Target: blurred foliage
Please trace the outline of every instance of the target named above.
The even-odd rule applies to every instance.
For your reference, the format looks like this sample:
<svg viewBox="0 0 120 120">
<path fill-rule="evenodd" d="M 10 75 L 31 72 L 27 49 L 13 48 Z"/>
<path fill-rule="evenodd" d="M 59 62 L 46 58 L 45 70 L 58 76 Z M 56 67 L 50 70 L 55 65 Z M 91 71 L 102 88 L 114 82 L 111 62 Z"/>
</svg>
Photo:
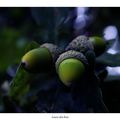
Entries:
<svg viewBox="0 0 120 120">
<path fill-rule="evenodd" d="M 24 36 L 21 36 L 21 33 L 18 31 L 12 28 L 7 28 L 3 29 L 0 33 L 0 56 L 1 54 L 0 61 L 0 71 L 5 71 L 9 65 L 12 65 L 16 63 L 17 64 L 19 63 L 21 58 L 24 53 L 24 50 L 26 46 L 28 43 L 27 37 L 26 39 Z"/>
<path fill-rule="evenodd" d="M 108 66 L 115 67 L 116 66 L 120 66 L 120 54 L 112 55 L 108 53 L 105 53 L 102 55 L 98 58 L 97 57 L 97 62 L 101 62 L 100 63 L 105 65 Z M 113 61 L 114 61 L 114 62 L 113 63 Z"/>
<path fill-rule="evenodd" d="M 72 34 L 73 30 L 73 21 L 75 17 L 74 10 L 74 8 L 72 7 L 47 7 L 43 8 L 31 8 L 32 15 L 34 19 L 39 27 L 39 32 L 43 33 L 41 34 L 40 34 L 39 38 L 42 39 L 43 42 L 48 42 L 48 41 L 58 45 L 59 46 L 63 48 L 73 39 L 73 32 Z"/>
</svg>

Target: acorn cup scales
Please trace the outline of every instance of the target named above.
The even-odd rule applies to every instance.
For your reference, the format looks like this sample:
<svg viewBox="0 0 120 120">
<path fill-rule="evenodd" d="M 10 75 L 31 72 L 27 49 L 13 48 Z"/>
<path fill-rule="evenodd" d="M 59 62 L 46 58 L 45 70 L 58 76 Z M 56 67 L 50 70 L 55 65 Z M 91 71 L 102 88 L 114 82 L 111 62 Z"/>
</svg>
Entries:
<svg viewBox="0 0 120 120">
<path fill-rule="evenodd" d="M 66 48 L 66 52 L 68 50 L 73 50 L 78 51 L 84 54 L 88 51 L 90 50 L 94 50 L 93 44 L 90 42 L 88 37 L 84 35 L 81 35 L 75 38 L 75 39 L 70 42 Z"/>
</svg>

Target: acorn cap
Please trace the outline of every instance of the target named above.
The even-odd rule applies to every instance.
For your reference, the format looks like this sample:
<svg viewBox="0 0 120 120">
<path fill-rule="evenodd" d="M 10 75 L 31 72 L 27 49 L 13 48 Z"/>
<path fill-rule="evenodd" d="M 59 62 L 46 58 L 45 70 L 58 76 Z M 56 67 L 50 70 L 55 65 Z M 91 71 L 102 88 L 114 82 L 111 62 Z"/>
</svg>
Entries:
<svg viewBox="0 0 120 120">
<path fill-rule="evenodd" d="M 67 59 L 72 58 L 80 60 L 85 66 L 88 66 L 88 62 L 85 56 L 81 53 L 77 51 L 72 50 L 68 50 L 70 51 L 67 51 L 61 54 L 57 60 L 55 65 L 56 67 L 56 71 L 58 71 L 59 66 L 62 61 Z"/>
<path fill-rule="evenodd" d="M 65 50 L 67 51 L 68 50 L 73 50 L 78 51 L 84 53 L 85 53 L 89 50 L 94 50 L 94 48 L 91 42 L 90 42 L 88 37 L 84 35 L 81 35 L 77 37 L 71 42 L 69 44 L 66 48 Z"/>
<path fill-rule="evenodd" d="M 58 46 L 51 43 L 45 43 L 40 46 L 42 48 L 47 48 L 50 52 L 52 56 L 53 60 L 54 63 L 58 57 L 63 51 L 63 50 L 58 47 Z"/>
</svg>

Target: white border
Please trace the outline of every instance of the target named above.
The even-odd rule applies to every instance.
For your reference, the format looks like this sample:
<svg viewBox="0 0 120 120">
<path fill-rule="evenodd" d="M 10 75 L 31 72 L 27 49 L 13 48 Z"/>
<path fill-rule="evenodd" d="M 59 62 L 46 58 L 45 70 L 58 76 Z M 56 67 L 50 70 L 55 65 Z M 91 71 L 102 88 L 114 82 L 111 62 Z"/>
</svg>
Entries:
<svg viewBox="0 0 120 120">
<path fill-rule="evenodd" d="M 56 7 L 60 6 L 62 7 L 66 6 L 67 7 L 74 7 L 78 6 L 91 7 L 95 7 L 97 6 L 102 7 L 111 6 L 109 7 L 114 6 L 119 7 L 120 5 L 120 0 L 0 0 L 0 6 L 5 7 L 3 6 L 9 7 L 13 7 L 13 6 L 17 7 L 21 6 L 22 7 L 31 7 L 29 6 L 40 7 L 38 6 L 49 7 L 47 6 L 51 7 L 55 6 Z"/>
<path fill-rule="evenodd" d="M 87 114 L 83 113 L 85 114 L 79 114 L 81 113 L 75 114 L 67 114 L 69 113 L 63 114 L 51 114 L 53 113 L 49 114 L 44 113 L 40 114 L 42 113 L 34 114 L 31 113 L 27 114 L 22 114 L 18 113 L 20 114 L 0 114 L 0 119 L 3 120 L 60 120 L 58 119 L 63 120 L 120 120 L 120 114 L 106 114 L 108 113 L 104 114 L 97 114 L 99 113 L 93 114 L 91 113 Z"/>
</svg>

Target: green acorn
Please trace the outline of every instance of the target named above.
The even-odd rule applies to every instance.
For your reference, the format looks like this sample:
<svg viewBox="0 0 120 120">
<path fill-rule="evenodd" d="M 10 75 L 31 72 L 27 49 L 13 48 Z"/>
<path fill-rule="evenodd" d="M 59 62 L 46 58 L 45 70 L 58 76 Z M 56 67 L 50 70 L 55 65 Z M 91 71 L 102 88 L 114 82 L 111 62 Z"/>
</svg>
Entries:
<svg viewBox="0 0 120 120">
<path fill-rule="evenodd" d="M 38 48 L 31 50 L 25 54 L 22 58 L 22 62 L 21 63 L 24 68 L 25 69 L 29 72 L 34 73 L 46 72 L 53 68 L 55 60 L 56 60 L 58 56 L 61 52 L 61 51 L 57 46 L 50 43 L 46 43 L 42 45 Z"/>
<path fill-rule="evenodd" d="M 85 71 L 86 67 L 88 64 L 86 57 L 81 53 L 73 50 L 70 50 L 60 55 L 56 62 L 56 70 L 60 78 L 60 80 L 65 84 L 63 85 L 69 86 L 74 82 L 78 80 L 80 80 L 83 75 Z"/>
<path fill-rule="evenodd" d="M 73 50 L 78 51 L 84 54 L 88 51 L 91 50 L 93 50 L 94 49 L 92 43 L 90 42 L 88 37 L 84 35 L 81 35 L 77 37 L 71 42 L 69 44 L 66 48 L 66 52 L 68 50 Z"/>
<path fill-rule="evenodd" d="M 92 43 L 94 47 L 94 49 L 96 56 L 99 56 L 100 55 L 105 51 L 106 47 L 106 43 L 104 39 L 100 37 L 96 36 L 92 36 L 94 37 L 90 37 L 89 39 Z"/>
</svg>

